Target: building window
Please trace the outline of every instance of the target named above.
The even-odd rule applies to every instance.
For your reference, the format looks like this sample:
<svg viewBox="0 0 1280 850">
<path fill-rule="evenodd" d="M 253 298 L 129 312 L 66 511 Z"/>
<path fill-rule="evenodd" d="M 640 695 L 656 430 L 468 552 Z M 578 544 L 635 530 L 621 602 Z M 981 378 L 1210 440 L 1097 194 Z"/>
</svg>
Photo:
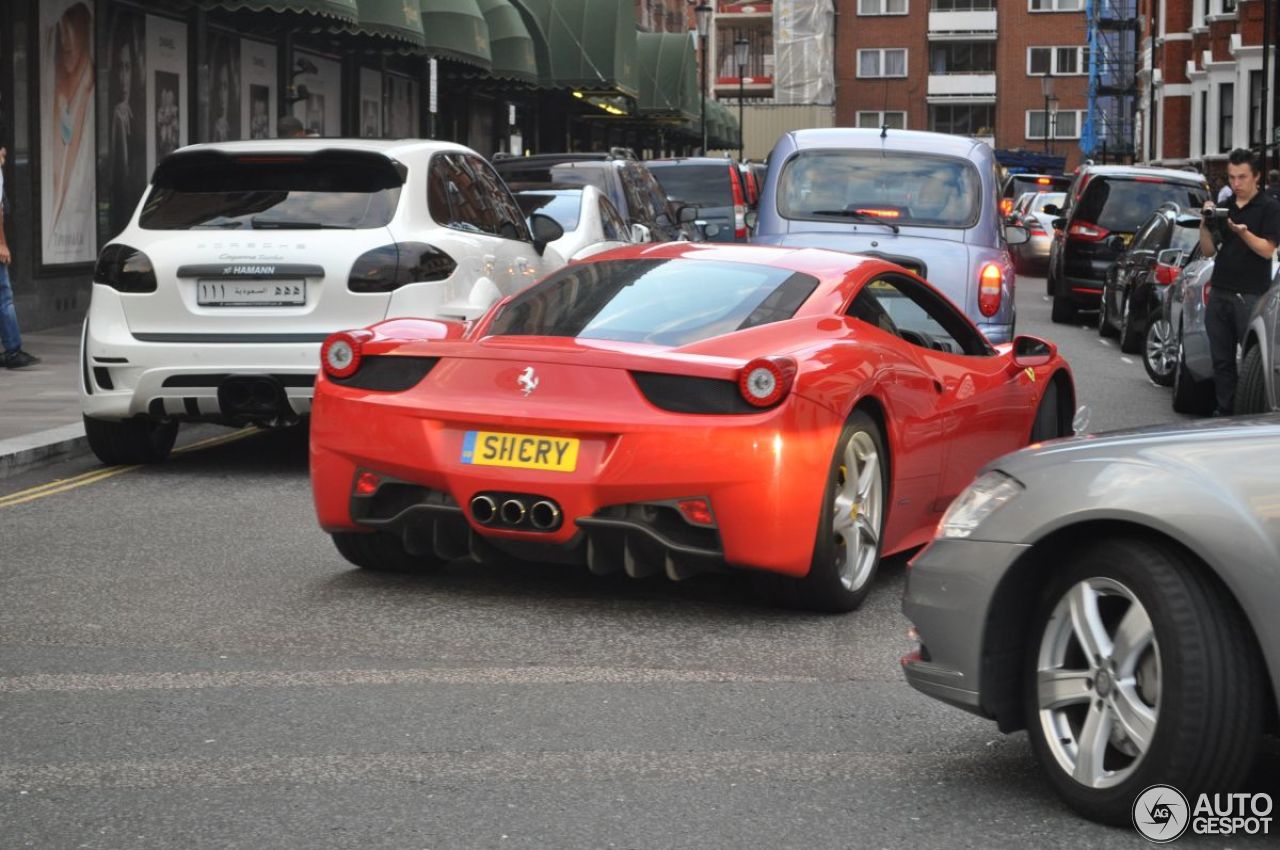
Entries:
<svg viewBox="0 0 1280 850">
<path fill-rule="evenodd" d="M 979 73 L 995 73 L 995 42 L 984 42 L 966 43 L 960 42 L 939 44 L 932 46 L 930 54 L 930 73 L 936 74 Z"/>
<path fill-rule="evenodd" d="M 858 14 L 865 16 L 896 15 L 908 15 L 908 0 L 859 0 L 858 7 Z"/>
<path fill-rule="evenodd" d="M 878 112 L 874 111 L 858 111 L 857 116 L 857 127 L 862 128 L 869 128 L 878 129 L 884 127 L 891 129 L 906 129 L 906 111 L 898 111 Z"/>
<path fill-rule="evenodd" d="M 1233 147 L 1234 95 L 1234 83 L 1225 83 L 1219 85 L 1219 144 L 1220 152 L 1229 152 Z"/>
<path fill-rule="evenodd" d="M 995 0 L 932 0 L 930 7 L 931 11 L 992 11 L 996 9 Z"/>
<path fill-rule="evenodd" d="M 1049 114 L 1049 125 L 1052 130 L 1052 134 L 1046 133 L 1046 114 L 1044 110 L 1026 110 L 1026 139 L 1080 139 L 1085 114 L 1084 110 L 1060 110 Z"/>
<path fill-rule="evenodd" d="M 903 48 L 891 48 L 887 49 L 867 49 L 858 51 L 858 77 L 865 78 L 890 77 L 898 78 L 907 76 L 907 51 Z"/>
<path fill-rule="evenodd" d="M 1249 74 L 1249 92 L 1250 100 L 1249 123 L 1249 143 L 1251 147 L 1258 147 L 1263 144 L 1264 126 L 1264 113 L 1262 97 L 1262 71 L 1253 69 Z"/>
<path fill-rule="evenodd" d="M 1089 55 L 1087 46 L 1043 46 L 1028 48 L 1027 74 L 1033 76 L 1042 76 L 1048 72 L 1056 76 L 1083 75 L 1088 73 Z"/>
<path fill-rule="evenodd" d="M 1085 0 L 1029 0 L 1029 12 L 1074 12 L 1082 11 L 1085 7 Z"/>
<path fill-rule="evenodd" d="M 995 108 L 994 104 L 962 104 L 934 105 L 930 107 L 930 130 L 964 135 L 994 136 Z"/>
</svg>

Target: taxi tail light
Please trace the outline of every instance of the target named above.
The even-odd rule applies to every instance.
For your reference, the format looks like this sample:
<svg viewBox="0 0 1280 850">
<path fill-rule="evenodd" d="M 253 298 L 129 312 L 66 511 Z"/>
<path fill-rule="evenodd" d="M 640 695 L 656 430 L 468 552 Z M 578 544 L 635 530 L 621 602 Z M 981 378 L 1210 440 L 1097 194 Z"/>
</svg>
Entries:
<svg viewBox="0 0 1280 850">
<path fill-rule="evenodd" d="M 988 262 L 982 266 L 979 276 L 979 295 L 978 302 L 980 311 L 983 316 L 990 317 L 998 313 L 1001 305 L 1004 273 L 998 263 Z"/>
<path fill-rule="evenodd" d="M 771 407 L 782 401 L 791 389 L 797 369 L 795 361 L 791 357 L 775 356 L 754 359 L 745 365 L 740 372 L 738 382 L 740 392 L 744 400 L 754 407 L 763 408 Z"/>
<path fill-rule="evenodd" d="M 744 240 L 747 236 L 747 229 L 745 219 L 747 208 L 743 193 L 743 188 L 740 176 L 736 165 L 730 163 L 729 168 L 730 179 L 733 190 L 734 213 L 735 223 L 735 237 Z"/>
<path fill-rule="evenodd" d="M 1171 284 L 1176 280 L 1179 270 L 1176 266 L 1161 264 L 1157 264 L 1154 270 L 1154 282 L 1161 285 L 1167 285 Z"/>
<path fill-rule="evenodd" d="M 1110 231 L 1092 223 L 1079 221 L 1072 224 L 1067 231 L 1067 238 L 1078 241 L 1091 242 L 1099 242 L 1110 235 Z"/>
<path fill-rule="evenodd" d="M 457 263 L 446 253 L 431 245 L 419 242 L 403 242 L 390 244 L 369 250 L 356 259 L 349 274 L 348 290 L 359 293 L 386 293 L 410 283 L 442 281 L 448 279 L 457 267 Z"/>
<path fill-rule="evenodd" d="M 351 330 L 338 332 L 328 337 L 322 346 L 320 356 L 322 368 L 327 377 L 338 379 L 348 378 L 359 370 L 363 355 L 363 345 L 374 335 L 369 330 Z"/>
</svg>

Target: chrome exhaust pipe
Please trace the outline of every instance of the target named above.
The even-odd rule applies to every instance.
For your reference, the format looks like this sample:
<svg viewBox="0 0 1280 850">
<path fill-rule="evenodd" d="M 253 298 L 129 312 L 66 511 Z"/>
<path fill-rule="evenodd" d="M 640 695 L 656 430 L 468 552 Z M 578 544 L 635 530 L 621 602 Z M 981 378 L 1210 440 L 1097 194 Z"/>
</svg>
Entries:
<svg viewBox="0 0 1280 850">
<path fill-rule="evenodd" d="M 501 519 L 505 524 L 513 526 L 521 524 L 524 520 L 526 515 L 526 509 L 524 503 L 517 499 L 509 499 L 502 504 L 501 509 Z"/>
<path fill-rule="evenodd" d="M 470 505 L 473 518 L 479 523 L 486 525 L 491 523 L 494 519 L 498 511 L 496 503 L 490 496 L 484 495 L 477 495 L 471 501 Z"/>
<path fill-rule="evenodd" d="M 542 500 L 535 503 L 530 509 L 529 516 L 531 524 L 539 530 L 549 530 L 559 525 L 561 518 L 561 510 L 555 503 L 548 500 Z"/>
</svg>

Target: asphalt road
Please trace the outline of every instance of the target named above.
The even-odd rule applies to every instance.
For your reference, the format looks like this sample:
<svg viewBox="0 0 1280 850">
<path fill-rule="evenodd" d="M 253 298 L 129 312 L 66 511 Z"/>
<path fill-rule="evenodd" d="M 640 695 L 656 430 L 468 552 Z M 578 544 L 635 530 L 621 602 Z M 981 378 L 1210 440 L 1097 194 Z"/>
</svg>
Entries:
<svg viewBox="0 0 1280 850">
<path fill-rule="evenodd" d="M 185 452 L 161 467 L 94 474 L 91 462 L 49 467 L 0 484 L 0 848 L 1131 848 L 1146 846 L 1133 831 L 1090 825 L 1062 806 L 1041 780 L 1024 735 L 1001 736 L 994 726 L 918 695 L 902 681 L 897 659 L 909 648 L 899 607 L 905 564 L 887 563 L 866 606 L 849 616 L 827 617 L 764 608 L 735 577 L 712 576 L 681 583 L 591 577 L 585 570 L 551 566 L 454 564 L 433 578 L 368 575 L 346 565 L 314 523 L 307 480 L 305 434 L 297 430 L 246 437 Z M 1019 330 L 1054 339 L 1070 359 L 1095 430 L 1171 421 L 1167 394 L 1091 330 L 1050 326 L 1042 281 L 1028 280 L 1020 296 Z M 1280 752 L 1270 744 L 1256 775 L 1264 786 L 1280 775 Z M 29 499 L 2 498 L 47 483 Z"/>
</svg>

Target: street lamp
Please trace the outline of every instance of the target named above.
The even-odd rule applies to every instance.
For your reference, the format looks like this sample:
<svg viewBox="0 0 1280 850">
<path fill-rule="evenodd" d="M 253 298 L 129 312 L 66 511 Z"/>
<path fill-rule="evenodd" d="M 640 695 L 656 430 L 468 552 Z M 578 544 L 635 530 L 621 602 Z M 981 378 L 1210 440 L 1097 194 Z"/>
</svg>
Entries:
<svg viewBox="0 0 1280 850">
<path fill-rule="evenodd" d="M 1045 154 L 1048 155 L 1050 151 L 1050 136 L 1049 125 L 1050 115 L 1049 111 L 1050 107 L 1050 99 L 1057 100 L 1054 94 L 1054 79 L 1051 72 L 1047 70 L 1042 78 L 1042 93 L 1044 97 L 1044 124 Z"/>
<path fill-rule="evenodd" d="M 1049 154 L 1053 155 L 1053 144 L 1056 131 L 1056 116 L 1058 109 L 1059 98 L 1055 95 L 1051 94 L 1047 100 L 1048 108 L 1048 112 L 1046 129 L 1048 140 Z"/>
<path fill-rule="evenodd" d="M 745 67 L 748 61 L 750 43 L 745 36 L 740 36 L 734 41 L 735 53 L 735 60 L 737 65 L 739 82 L 739 131 L 738 136 L 739 162 L 743 162 L 744 147 L 743 143 L 744 127 L 744 79 Z"/>
<path fill-rule="evenodd" d="M 706 116 L 706 101 L 708 93 L 707 63 L 708 59 L 708 39 L 713 11 L 712 6 L 704 2 L 695 7 L 696 26 L 700 42 L 702 93 L 701 118 L 702 142 L 701 154 L 705 156 L 707 151 L 708 139 Z"/>
</svg>

